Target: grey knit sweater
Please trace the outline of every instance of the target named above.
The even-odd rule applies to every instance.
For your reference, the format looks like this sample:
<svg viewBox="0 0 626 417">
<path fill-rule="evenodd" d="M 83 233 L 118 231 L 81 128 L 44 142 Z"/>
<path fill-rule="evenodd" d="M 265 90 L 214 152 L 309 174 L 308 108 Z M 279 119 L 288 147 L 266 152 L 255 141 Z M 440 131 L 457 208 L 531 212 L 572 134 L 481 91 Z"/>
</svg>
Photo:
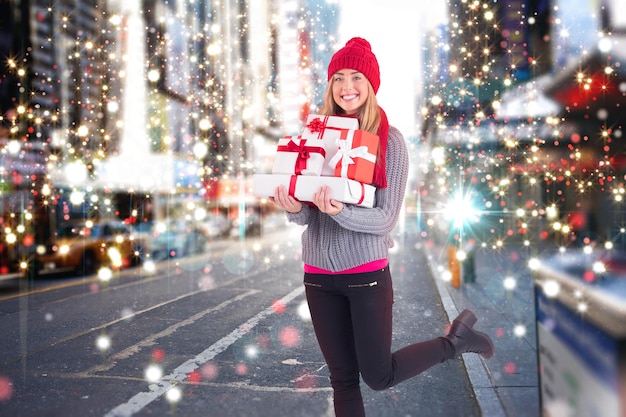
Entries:
<svg viewBox="0 0 626 417">
<path fill-rule="evenodd" d="M 288 220 L 300 225 L 307 225 L 302 235 L 302 258 L 304 263 L 320 268 L 333 271 L 346 270 L 372 261 L 388 258 L 388 249 L 394 245 L 390 234 L 397 222 L 404 199 L 409 165 L 408 153 L 404 138 L 397 128 L 390 126 L 387 146 L 386 165 L 387 187 L 376 190 L 374 208 L 368 208 L 345 203 L 343 210 L 336 215 L 331 216 L 305 204 L 299 213 L 287 213 Z"/>
</svg>

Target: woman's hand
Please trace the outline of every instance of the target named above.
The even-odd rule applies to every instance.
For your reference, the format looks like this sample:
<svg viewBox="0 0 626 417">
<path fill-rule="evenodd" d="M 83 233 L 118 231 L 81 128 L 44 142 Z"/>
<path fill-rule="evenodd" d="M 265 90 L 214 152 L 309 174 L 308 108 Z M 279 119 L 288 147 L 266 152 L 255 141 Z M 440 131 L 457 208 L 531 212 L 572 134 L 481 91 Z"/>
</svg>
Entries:
<svg viewBox="0 0 626 417">
<path fill-rule="evenodd" d="M 322 186 L 313 196 L 313 200 L 314 204 L 318 207 L 320 211 L 326 213 L 330 215 L 335 215 L 342 211 L 344 204 L 341 202 L 330 198 L 330 188 L 327 186 Z"/>
<path fill-rule="evenodd" d="M 269 200 L 272 201 L 287 212 L 294 213 L 301 211 L 302 207 L 302 203 L 297 200 L 293 197 L 289 195 L 287 190 L 284 186 L 280 185 L 276 189 L 273 197 L 269 197 Z"/>
</svg>

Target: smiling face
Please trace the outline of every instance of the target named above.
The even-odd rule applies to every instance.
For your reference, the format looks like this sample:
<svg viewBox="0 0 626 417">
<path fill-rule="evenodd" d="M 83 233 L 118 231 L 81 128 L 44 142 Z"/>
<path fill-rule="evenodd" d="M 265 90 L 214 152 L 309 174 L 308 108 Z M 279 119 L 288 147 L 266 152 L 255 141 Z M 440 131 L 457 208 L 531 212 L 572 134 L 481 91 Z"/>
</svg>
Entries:
<svg viewBox="0 0 626 417">
<path fill-rule="evenodd" d="M 333 74 L 332 79 L 333 80 L 332 89 L 333 98 L 337 105 L 341 107 L 348 115 L 356 114 L 368 98 L 369 90 L 368 86 L 369 82 L 365 76 L 361 72 L 351 69 L 341 69 Z"/>
</svg>

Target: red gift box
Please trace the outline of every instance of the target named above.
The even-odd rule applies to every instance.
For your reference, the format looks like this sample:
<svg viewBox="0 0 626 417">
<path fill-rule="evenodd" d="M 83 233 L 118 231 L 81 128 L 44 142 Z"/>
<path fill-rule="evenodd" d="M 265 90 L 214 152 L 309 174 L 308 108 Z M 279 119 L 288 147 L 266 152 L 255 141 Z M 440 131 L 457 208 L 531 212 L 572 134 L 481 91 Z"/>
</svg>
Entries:
<svg viewBox="0 0 626 417">
<path fill-rule="evenodd" d="M 376 135 L 363 130 L 350 131 L 345 139 L 339 139 L 336 141 L 337 149 L 336 153 L 331 157 L 327 165 L 332 172 L 328 172 L 322 171 L 322 175 L 327 174 L 351 179 L 368 184 L 372 182 L 379 144 L 379 137 Z"/>
<path fill-rule="evenodd" d="M 272 173 L 277 174 L 317 175 L 320 175 L 325 161 L 326 152 L 324 146 L 325 142 L 323 140 L 305 139 L 300 136 L 287 136 L 279 140 L 273 166 Z"/>
</svg>

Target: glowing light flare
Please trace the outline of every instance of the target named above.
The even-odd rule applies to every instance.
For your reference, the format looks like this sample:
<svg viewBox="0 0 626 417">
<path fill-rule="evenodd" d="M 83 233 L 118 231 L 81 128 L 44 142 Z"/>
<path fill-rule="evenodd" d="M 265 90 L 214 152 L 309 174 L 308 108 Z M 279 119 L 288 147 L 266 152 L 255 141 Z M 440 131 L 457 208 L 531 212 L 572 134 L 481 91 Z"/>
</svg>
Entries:
<svg viewBox="0 0 626 417">
<path fill-rule="evenodd" d="M 144 375 L 145 380 L 150 383 L 155 383 L 159 381 L 163 376 L 163 370 L 160 366 L 152 364 L 148 366 L 145 370 Z"/>
<path fill-rule="evenodd" d="M 455 228 L 460 230 L 472 223 L 478 222 L 480 214 L 480 211 L 476 209 L 472 200 L 470 192 L 463 193 L 461 192 L 457 192 L 448 203 L 444 210 L 445 218 L 449 220 Z"/>
<path fill-rule="evenodd" d="M 143 270 L 148 273 L 152 274 L 156 272 L 156 265 L 154 261 L 150 260 L 147 260 L 143 262 Z"/>
<path fill-rule="evenodd" d="M 0 376 L 0 402 L 5 402 L 9 400 L 10 400 L 13 395 L 13 385 L 12 381 L 8 378 L 4 376 Z"/>
<path fill-rule="evenodd" d="M 509 291 L 513 291 L 517 286 L 517 280 L 513 277 L 508 276 L 504 278 L 503 283 L 504 288 Z"/>
<path fill-rule="evenodd" d="M 504 364 L 504 372 L 509 375 L 511 375 L 517 373 L 517 365 L 513 362 L 508 362 Z"/>
<path fill-rule="evenodd" d="M 555 297 L 559 294 L 560 290 L 560 285 L 557 281 L 553 280 L 547 280 L 543 285 L 543 290 L 545 295 L 550 298 L 554 298 Z"/>
<path fill-rule="evenodd" d="M 597 274 L 602 274 L 606 272 L 606 265 L 601 261 L 595 261 L 592 267 L 593 272 Z"/>
<path fill-rule="evenodd" d="M 431 153 L 431 157 L 433 161 L 433 162 L 436 166 L 443 165 L 445 162 L 446 155 L 445 154 L 445 149 L 442 147 L 436 147 L 432 149 Z"/>
<path fill-rule="evenodd" d="M 301 320 L 306 321 L 310 321 L 311 319 L 310 311 L 308 305 L 307 301 L 303 301 L 298 307 L 297 309 L 297 313 Z"/>
<path fill-rule="evenodd" d="M 300 333 L 298 329 L 293 326 L 286 326 L 280 330 L 279 335 L 279 341 L 282 346 L 288 348 L 293 348 L 299 345 L 300 341 Z"/>
<path fill-rule="evenodd" d="M 527 329 L 526 326 L 519 324 L 514 327 L 513 332 L 514 335 L 519 338 L 525 337 L 527 333 Z"/>
<path fill-rule="evenodd" d="M 537 258 L 532 258 L 528 261 L 528 265 L 529 269 L 533 270 L 537 270 L 541 264 L 541 261 Z"/>
<path fill-rule="evenodd" d="M 166 399 L 171 403 L 178 403 L 182 398 L 182 391 L 180 388 L 176 386 L 169 389 L 166 394 Z"/>
<path fill-rule="evenodd" d="M 103 352 L 108 351 L 111 347 L 112 343 L 110 337 L 106 335 L 100 335 L 96 340 L 96 346 L 99 350 Z"/>
<path fill-rule="evenodd" d="M 286 306 L 281 300 L 277 300 L 273 302 L 271 306 L 272 309 L 275 314 L 282 314 L 285 312 Z"/>
<path fill-rule="evenodd" d="M 118 268 L 122 267 L 124 262 L 123 263 L 123 258 L 120 251 L 117 247 L 111 247 L 107 250 L 107 254 L 110 260 L 113 267 Z"/>
<path fill-rule="evenodd" d="M 219 369 L 218 365 L 214 362 L 209 362 L 201 366 L 200 370 L 201 374 L 205 380 L 211 381 L 216 380 L 219 375 Z"/>
<path fill-rule="evenodd" d="M 259 350 L 257 346 L 253 345 L 247 345 L 245 349 L 245 354 L 248 359 L 255 359 L 259 357 Z"/>
<path fill-rule="evenodd" d="M 16 155 L 20 152 L 21 148 L 21 147 L 20 143 L 16 140 L 10 140 L 6 147 L 6 148 L 10 154 L 15 155 Z"/>
<path fill-rule="evenodd" d="M 235 373 L 240 376 L 245 376 L 248 372 L 248 368 L 246 364 L 244 363 L 238 363 L 235 368 Z"/>
<path fill-rule="evenodd" d="M 109 282 L 112 278 L 113 274 L 111 269 L 106 267 L 104 267 L 99 269 L 98 273 L 98 277 L 100 281 L 105 282 Z"/>
<path fill-rule="evenodd" d="M 582 276 L 584 281 L 589 283 L 593 283 L 596 279 L 597 276 L 596 275 L 593 271 L 584 271 Z"/>
<path fill-rule="evenodd" d="M 161 348 L 154 348 L 151 354 L 152 359 L 157 362 L 162 362 L 165 358 L 166 357 L 165 350 Z"/>
</svg>

